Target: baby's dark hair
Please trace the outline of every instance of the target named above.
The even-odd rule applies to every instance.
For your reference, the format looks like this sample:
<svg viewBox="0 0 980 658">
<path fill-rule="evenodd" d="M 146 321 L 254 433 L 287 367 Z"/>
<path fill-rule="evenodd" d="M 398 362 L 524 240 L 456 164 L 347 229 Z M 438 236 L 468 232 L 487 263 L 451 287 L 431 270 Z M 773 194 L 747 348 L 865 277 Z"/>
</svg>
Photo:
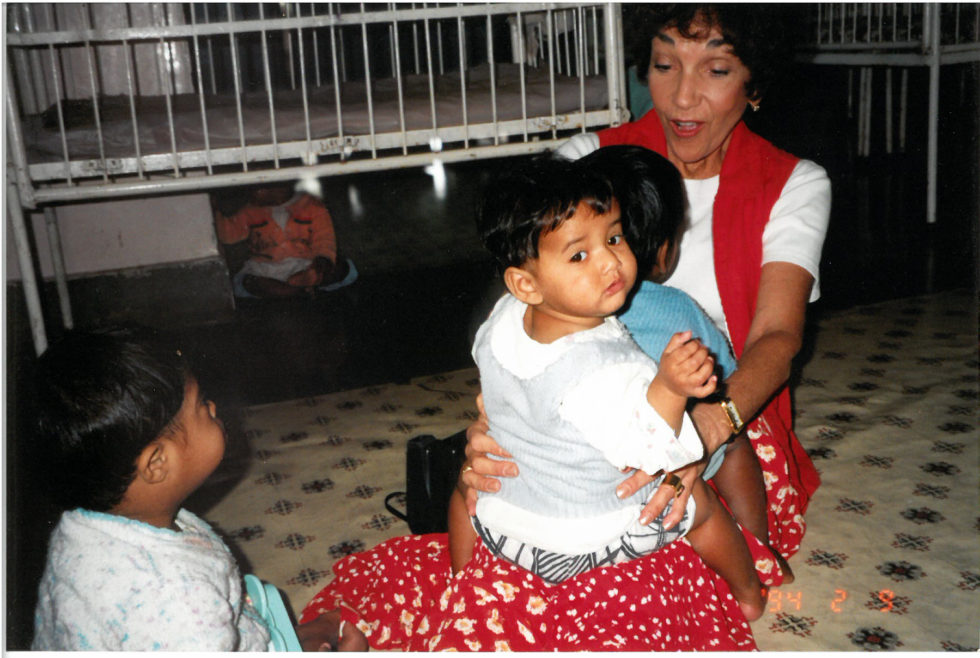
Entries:
<svg viewBox="0 0 980 658">
<path fill-rule="evenodd" d="M 686 203 L 683 185 L 679 171 L 666 158 L 646 148 L 629 145 L 615 145 L 598 149 L 580 159 L 580 164 L 610 181 L 614 195 L 619 204 L 624 235 L 636 258 L 639 272 L 645 277 L 656 262 L 658 249 L 664 244 L 674 241 L 684 220 Z"/>
<path fill-rule="evenodd" d="M 52 497 L 64 509 L 84 508 L 95 511 L 108 511 L 120 502 L 136 474 L 136 461 L 143 449 L 168 429 L 182 405 L 186 380 L 191 374 L 178 350 L 165 346 L 144 330 L 111 329 L 95 332 L 71 331 L 45 351 L 38 361 L 36 447 L 53 486 Z"/>
<path fill-rule="evenodd" d="M 484 198 L 477 216 L 477 229 L 483 244 L 494 257 L 502 270 L 512 266 L 519 267 L 538 256 L 538 243 L 542 234 L 555 230 L 574 214 L 579 204 L 584 203 L 597 214 L 604 214 L 612 208 L 613 195 L 611 186 L 604 178 L 578 163 L 556 156 L 540 156 L 497 175 L 485 189 Z"/>
</svg>

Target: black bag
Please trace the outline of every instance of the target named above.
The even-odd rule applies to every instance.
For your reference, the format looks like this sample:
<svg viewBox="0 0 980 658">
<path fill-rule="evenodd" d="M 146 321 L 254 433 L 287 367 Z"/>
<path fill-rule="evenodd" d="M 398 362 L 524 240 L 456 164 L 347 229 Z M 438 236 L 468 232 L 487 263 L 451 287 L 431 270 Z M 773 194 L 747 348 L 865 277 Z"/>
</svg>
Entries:
<svg viewBox="0 0 980 658">
<path fill-rule="evenodd" d="M 438 439 L 431 435 L 422 435 L 409 440 L 406 451 L 406 483 L 407 491 L 390 493 L 385 499 L 385 505 L 389 512 L 407 522 L 412 534 L 423 534 L 447 531 L 449 497 L 456 485 L 460 469 L 465 459 L 466 433 L 462 431 L 445 439 Z M 406 512 L 402 511 L 391 506 L 391 500 L 398 496 L 405 496 Z"/>
</svg>

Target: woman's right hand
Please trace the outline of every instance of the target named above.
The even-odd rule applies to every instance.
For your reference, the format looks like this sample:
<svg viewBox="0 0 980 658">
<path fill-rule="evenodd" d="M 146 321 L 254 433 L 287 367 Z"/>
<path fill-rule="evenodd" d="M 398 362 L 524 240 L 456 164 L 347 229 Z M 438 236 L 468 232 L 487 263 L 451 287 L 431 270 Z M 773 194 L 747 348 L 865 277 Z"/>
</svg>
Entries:
<svg viewBox="0 0 980 658">
<path fill-rule="evenodd" d="M 483 403 L 482 393 L 476 399 L 479 414 L 479 418 L 467 428 L 466 460 L 462 465 L 457 487 L 464 497 L 469 515 L 474 517 L 478 492 L 496 492 L 501 488 L 500 477 L 516 477 L 519 471 L 517 465 L 512 461 L 497 460 L 486 456 L 491 454 L 504 459 L 513 459 L 512 455 L 501 447 L 488 433 L 489 427 Z"/>
</svg>

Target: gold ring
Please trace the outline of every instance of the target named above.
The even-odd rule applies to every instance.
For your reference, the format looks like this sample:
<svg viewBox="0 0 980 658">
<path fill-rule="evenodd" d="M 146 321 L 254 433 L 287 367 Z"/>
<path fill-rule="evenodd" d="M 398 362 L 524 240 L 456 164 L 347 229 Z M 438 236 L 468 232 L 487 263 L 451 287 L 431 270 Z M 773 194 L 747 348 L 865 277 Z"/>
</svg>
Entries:
<svg viewBox="0 0 980 658">
<path fill-rule="evenodd" d="M 685 486 L 677 475 L 673 473 L 669 473 L 661 484 L 673 487 L 675 491 L 675 498 L 679 497 L 685 489 Z"/>
<path fill-rule="evenodd" d="M 472 465 L 467 465 L 462 468 L 461 473 L 462 474 L 464 474 L 474 469 Z"/>
</svg>

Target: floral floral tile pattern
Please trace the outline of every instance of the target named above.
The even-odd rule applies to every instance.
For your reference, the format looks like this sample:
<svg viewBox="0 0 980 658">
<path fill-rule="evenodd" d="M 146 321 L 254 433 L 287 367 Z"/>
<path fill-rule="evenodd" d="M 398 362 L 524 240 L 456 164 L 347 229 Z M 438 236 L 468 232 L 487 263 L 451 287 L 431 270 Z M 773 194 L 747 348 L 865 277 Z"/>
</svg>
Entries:
<svg viewBox="0 0 980 658">
<path fill-rule="evenodd" d="M 973 293 L 959 292 L 875 304 L 829 315 L 819 323 L 813 353 L 794 392 L 797 431 L 823 478 L 806 516 L 808 527 L 800 552 L 790 560 L 796 581 L 772 591 L 768 613 L 751 625 L 760 649 L 772 651 L 912 651 L 977 650 L 980 633 L 980 556 L 978 442 L 978 360 L 977 301 Z"/>
<path fill-rule="evenodd" d="M 796 428 L 824 480 L 807 513 L 808 530 L 799 553 L 790 560 L 797 581 L 771 591 L 768 613 L 751 625 L 760 649 L 768 651 L 858 650 L 977 651 L 980 626 L 980 468 L 978 464 L 978 361 L 977 300 L 971 293 L 957 292 L 876 304 L 827 315 L 818 326 L 814 349 L 795 390 Z M 251 458 L 233 462 L 234 486 L 203 514 L 226 536 L 247 569 L 279 587 L 297 611 L 325 584 L 337 559 L 408 531 L 407 525 L 385 510 L 384 497 L 405 487 L 405 444 L 420 433 L 444 438 L 464 427 L 475 417 L 476 369 L 469 369 L 415 380 L 246 409 L 244 434 Z"/>
</svg>

